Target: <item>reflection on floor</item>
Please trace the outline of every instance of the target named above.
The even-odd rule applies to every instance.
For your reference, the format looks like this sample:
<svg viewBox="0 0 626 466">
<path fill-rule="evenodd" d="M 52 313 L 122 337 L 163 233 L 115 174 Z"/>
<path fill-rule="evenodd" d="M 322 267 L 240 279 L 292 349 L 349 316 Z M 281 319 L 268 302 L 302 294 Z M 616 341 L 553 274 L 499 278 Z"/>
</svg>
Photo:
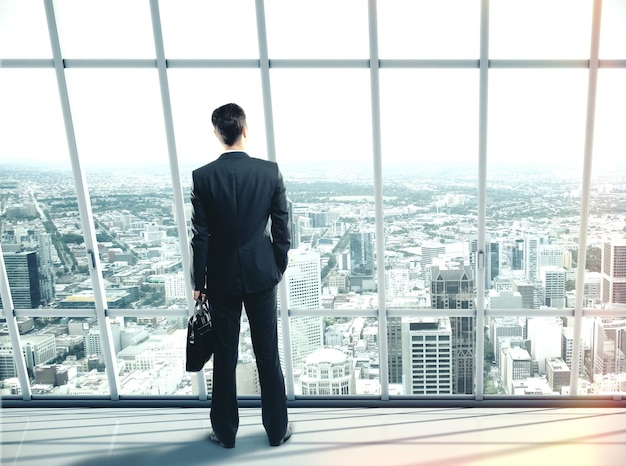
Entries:
<svg viewBox="0 0 626 466">
<path fill-rule="evenodd" d="M 361 466 L 456 465 L 540 466 L 545 465 L 623 466 L 626 462 L 626 409 L 606 408 L 328 408 L 298 408 L 289 410 L 294 433 L 287 443 L 279 447 L 269 447 L 260 420 L 260 410 L 255 408 L 240 409 L 240 426 L 235 449 L 225 450 L 207 440 L 210 429 L 207 409 L 189 408 L 4 408 L 1 413 L 1 464 L 9 466 L 98 466 L 102 465 L 133 466 L 249 465 L 262 466 L 357 465 Z"/>
</svg>

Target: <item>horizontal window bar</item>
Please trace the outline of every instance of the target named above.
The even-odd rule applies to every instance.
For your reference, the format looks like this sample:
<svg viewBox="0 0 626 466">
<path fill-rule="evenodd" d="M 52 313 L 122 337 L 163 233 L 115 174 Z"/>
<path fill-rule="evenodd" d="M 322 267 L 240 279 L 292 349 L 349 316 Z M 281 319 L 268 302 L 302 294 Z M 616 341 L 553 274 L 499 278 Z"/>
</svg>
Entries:
<svg viewBox="0 0 626 466">
<path fill-rule="evenodd" d="M 573 307 L 563 309 L 486 309 L 484 314 L 488 317 L 571 317 L 575 314 Z M 436 317 L 474 317 L 478 314 L 475 309 L 459 309 L 408 308 L 404 309 L 387 309 L 387 317 L 431 316 Z M 331 317 L 378 317 L 378 309 L 293 309 L 289 311 L 290 317 L 308 317 L 312 316 Z M 95 310 L 91 309 L 15 309 L 15 317 L 95 317 Z M 110 317 L 144 317 L 153 316 L 186 317 L 189 312 L 185 309 L 108 309 L 106 314 Z M 603 309 L 585 308 L 583 312 L 583 317 L 626 317 L 626 309 L 620 308 Z M 1 310 L 0 318 L 4 318 L 5 313 Z"/>
<path fill-rule="evenodd" d="M 479 68 L 479 59 L 379 59 L 379 68 L 410 69 L 430 68 L 437 69 L 466 69 Z M 269 68 L 345 69 L 350 68 L 370 69 L 370 60 L 366 59 L 269 59 Z M 517 68 L 530 69 L 571 68 L 589 68 L 589 59 L 554 59 L 550 60 L 536 59 L 489 59 L 489 68 L 500 69 L 513 69 Z M 260 60 L 255 58 L 249 59 L 166 59 L 166 68 L 260 68 Z M 63 60 L 64 68 L 157 68 L 157 59 L 73 59 L 67 58 Z M 0 68 L 53 68 L 53 59 L 0 59 Z M 599 60 L 599 68 L 626 68 L 626 59 Z"/>
</svg>

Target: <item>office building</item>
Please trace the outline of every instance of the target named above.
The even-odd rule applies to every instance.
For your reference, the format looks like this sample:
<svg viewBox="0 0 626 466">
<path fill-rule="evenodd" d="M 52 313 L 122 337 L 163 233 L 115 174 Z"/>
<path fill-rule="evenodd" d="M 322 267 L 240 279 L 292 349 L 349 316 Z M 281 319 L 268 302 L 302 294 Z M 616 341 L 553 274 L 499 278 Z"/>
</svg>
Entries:
<svg viewBox="0 0 626 466">
<path fill-rule="evenodd" d="M 561 393 L 561 389 L 565 386 L 569 386 L 571 373 L 570 369 L 561 358 L 548 358 L 546 361 L 546 374 L 549 386 L 555 393 Z"/>
<path fill-rule="evenodd" d="M 11 290 L 14 309 L 29 309 L 38 308 L 42 303 L 40 288 L 39 263 L 36 251 L 30 252 L 19 252 L 3 254 L 4 261 L 9 281 L 9 286 Z M 0 298 L 0 306 L 3 302 Z"/>
<path fill-rule="evenodd" d="M 404 317 L 402 323 L 404 393 L 408 395 L 433 395 L 452 394 L 452 332 L 449 318 L 427 317 Z"/>
<path fill-rule="evenodd" d="M 531 345 L 531 354 L 533 359 L 537 362 L 540 376 L 546 374 L 546 359 L 552 358 L 561 357 L 561 345 L 562 323 L 559 319 L 551 317 L 529 317 L 527 320 L 527 335 Z"/>
<path fill-rule="evenodd" d="M 626 239 L 622 238 L 611 238 L 605 240 L 602 245 L 602 260 L 601 264 L 602 284 L 602 299 L 604 303 L 611 304 L 626 304 Z"/>
<path fill-rule="evenodd" d="M 541 281 L 544 289 L 544 305 L 548 307 L 557 308 L 561 309 L 565 307 L 565 296 L 566 272 L 563 267 L 555 266 L 542 266 L 540 270 Z"/>
<path fill-rule="evenodd" d="M 318 252 L 299 250 L 290 250 L 289 255 L 289 263 L 284 277 L 287 283 L 288 301 L 289 309 L 307 310 L 305 309 L 317 310 L 321 308 L 320 256 Z M 290 340 L 294 367 L 299 367 L 310 353 L 323 347 L 324 327 L 323 317 L 318 316 L 299 316 L 290 318 Z M 280 317 L 278 323 L 279 349 L 282 356 L 284 350 L 283 341 L 283 333 Z M 280 297 L 277 305 L 281 306 Z"/>
<path fill-rule="evenodd" d="M 517 337 L 523 340 L 524 334 L 524 325 L 519 321 L 524 318 L 499 317 L 491 318 L 490 325 L 490 337 L 489 339 L 492 345 L 494 352 L 496 364 L 499 367 L 501 363 L 500 359 L 501 357 L 501 337 Z"/>
<path fill-rule="evenodd" d="M 352 290 L 363 291 L 374 291 L 376 287 L 374 277 L 375 270 L 374 265 L 374 235 L 371 231 L 358 230 L 350 232 L 350 285 Z"/>
<path fill-rule="evenodd" d="M 515 382 L 519 381 L 523 381 L 531 377 L 531 357 L 527 350 L 519 347 L 510 347 L 504 351 L 504 357 L 502 363 L 502 378 L 506 393 L 513 393 L 515 388 Z"/>
<path fill-rule="evenodd" d="M 442 269 L 438 266 L 431 266 L 431 304 L 434 309 L 474 309 L 475 300 L 472 269 L 468 266 L 451 269 Z M 451 317 L 450 322 L 452 337 L 452 381 L 454 394 L 473 394 L 475 373 L 474 368 L 474 355 L 476 330 L 474 317 Z"/>
<path fill-rule="evenodd" d="M 574 348 L 574 331 L 573 327 L 562 327 L 561 350 L 561 358 L 569 368 L 573 368 Z M 584 341 L 581 337 L 579 348 L 579 374 L 584 375 L 585 370 L 584 362 L 585 346 Z"/>
<path fill-rule="evenodd" d="M 477 238 L 470 239 L 469 244 L 469 262 L 471 267 L 475 270 L 479 250 L 481 250 L 483 254 L 484 267 L 485 273 L 485 289 L 491 289 L 493 280 L 500 275 L 500 245 L 496 242 L 492 242 L 488 236 L 483 249 L 479 249 L 478 246 Z"/>
</svg>

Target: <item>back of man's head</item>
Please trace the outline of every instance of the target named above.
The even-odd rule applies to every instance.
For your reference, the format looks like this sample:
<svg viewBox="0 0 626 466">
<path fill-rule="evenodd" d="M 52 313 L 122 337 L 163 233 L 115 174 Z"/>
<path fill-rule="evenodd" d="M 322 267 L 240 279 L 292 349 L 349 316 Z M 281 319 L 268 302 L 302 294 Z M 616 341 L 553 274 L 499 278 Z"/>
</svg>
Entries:
<svg viewBox="0 0 626 466">
<path fill-rule="evenodd" d="M 244 111 L 239 105 L 232 103 L 228 103 L 214 110 L 211 119 L 213 126 L 219 139 L 227 146 L 231 146 L 237 142 L 242 135 L 243 131 L 246 126 L 246 116 Z"/>
</svg>

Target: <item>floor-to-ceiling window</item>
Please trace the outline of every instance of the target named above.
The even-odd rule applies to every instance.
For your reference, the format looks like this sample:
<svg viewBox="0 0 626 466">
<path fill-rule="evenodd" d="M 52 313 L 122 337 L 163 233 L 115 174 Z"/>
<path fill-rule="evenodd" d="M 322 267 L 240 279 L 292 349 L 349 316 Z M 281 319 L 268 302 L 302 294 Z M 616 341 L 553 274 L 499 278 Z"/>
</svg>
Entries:
<svg viewBox="0 0 626 466">
<path fill-rule="evenodd" d="M 490 397 L 605 395 L 626 392 L 626 215 L 624 197 L 626 30 L 626 0 L 598 0 L 513 2 L 498 0 L 292 2 L 287 0 L 87 2 L 66 0 L 2 1 L 0 7 L 0 220 L 2 323 L 0 330 L 0 395 L 9 396 L 200 397 L 210 393 L 211 362 L 199 377 L 184 371 L 184 341 L 190 303 L 188 238 L 190 171 L 220 156 L 209 119 L 213 109 L 227 102 L 239 102 L 248 115 L 250 154 L 279 162 L 287 186 L 293 229 L 293 250 L 280 294 L 280 344 L 289 398 L 356 396 L 366 398 Z M 245 318 L 240 339 L 239 395 L 259 395 L 258 379 Z"/>
</svg>

